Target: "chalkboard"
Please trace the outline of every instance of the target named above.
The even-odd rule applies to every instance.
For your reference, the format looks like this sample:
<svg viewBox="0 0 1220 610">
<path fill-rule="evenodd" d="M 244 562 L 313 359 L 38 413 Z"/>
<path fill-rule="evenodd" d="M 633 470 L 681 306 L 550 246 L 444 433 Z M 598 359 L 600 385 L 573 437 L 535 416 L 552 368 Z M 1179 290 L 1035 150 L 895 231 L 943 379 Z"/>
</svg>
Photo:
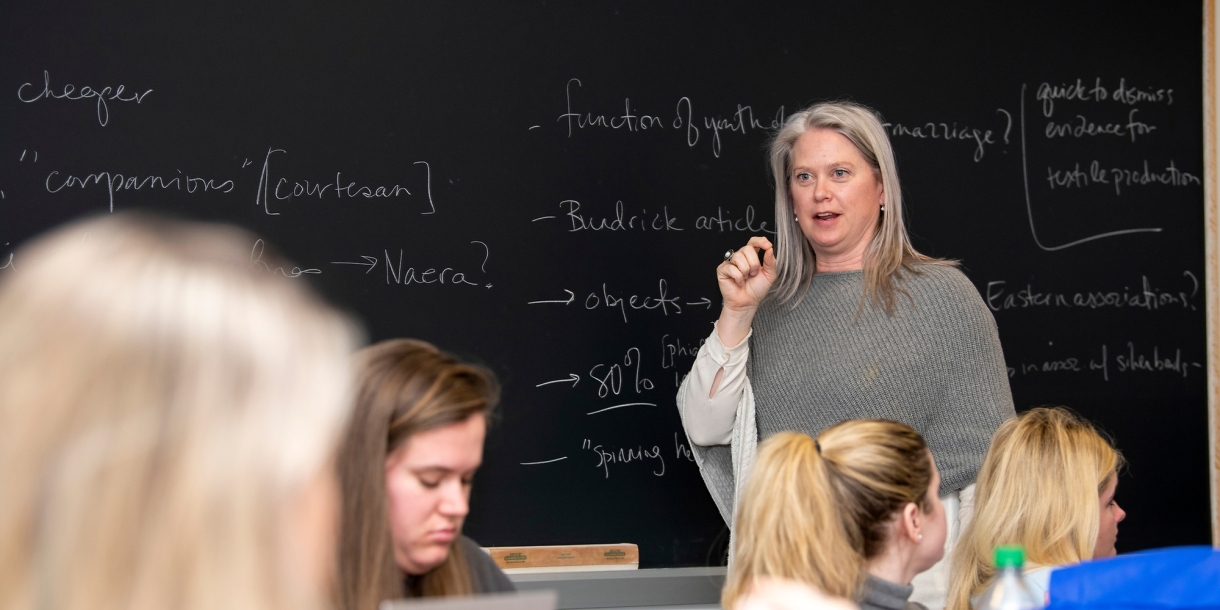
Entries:
<svg viewBox="0 0 1220 610">
<path fill-rule="evenodd" d="M 878 108 L 889 124 L 917 248 L 959 261 L 995 313 L 1018 407 L 1066 403 L 1109 430 L 1130 461 L 1117 497 L 1130 516 L 1121 526 L 1120 551 L 1209 540 L 1203 298 L 1202 7 L 1199 3 L 978 3 L 642 2 L 219 2 L 41 2 L 7 6 L 0 22 L 0 274 L 21 273 L 20 243 L 41 231 L 78 216 L 141 208 L 241 225 L 265 240 L 250 244 L 253 269 L 308 281 L 363 320 L 371 340 L 412 335 L 492 367 L 504 382 L 504 401 L 476 485 L 466 532 L 485 545 L 638 542 L 643 568 L 721 563 L 726 530 L 692 463 L 674 406 L 675 389 L 719 310 L 714 271 L 724 251 L 774 227 L 771 185 L 763 155 L 769 133 L 784 117 L 816 100 L 850 99 Z M 294 262 L 291 268 L 267 265 L 261 253 L 271 243 Z"/>
</svg>

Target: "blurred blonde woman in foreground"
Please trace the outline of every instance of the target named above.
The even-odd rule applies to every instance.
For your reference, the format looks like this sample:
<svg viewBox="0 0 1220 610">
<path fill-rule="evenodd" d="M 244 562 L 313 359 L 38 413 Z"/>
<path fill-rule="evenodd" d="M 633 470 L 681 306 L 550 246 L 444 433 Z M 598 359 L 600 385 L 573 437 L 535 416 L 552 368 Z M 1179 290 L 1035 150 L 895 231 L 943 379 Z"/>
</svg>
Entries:
<svg viewBox="0 0 1220 610">
<path fill-rule="evenodd" d="M 972 600 L 986 589 L 995 573 L 992 557 L 995 546 L 1018 543 L 1025 548 L 1026 577 L 1038 590 L 1034 592 L 1044 596 L 1048 590 L 1050 572 L 1053 567 L 1114 555 L 1118 524 L 1126 515 L 1114 500 L 1117 484 L 1117 471 L 1123 464 L 1122 456 L 1088 421 L 1063 408 L 1036 408 L 1009 419 L 996 431 L 978 477 L 973 520 L 965 528 L 953 556 L 948 610 L 970 610 Z"/>
<path fill-rule="evenodd" d="M 887 420 L 848 420 L 822 431 L 816 440 L 802 433 L 782 432 L 764 441 L 739 504 L 735 534 L 735 549 L 721 604 L 730 609 L 769 576 L 806 583 L 831 596 L 853 599 L 865 610 L 924 608 L 910 600 L 912 579 L 941 560 L 947 531 L 945 510 L 938 496 L 940 477 L 923 437 L 907 425 Z"/>
<path fill-rule="evenodd" d="M 120 216 L 74 224 L 36 240 L 16 254 L 18 265 L 0 280 L 0 608 L 7 610 L 310 610 L 325 606 L 332 572 L 337 509 L 332 455 L 349 410 L 349 356 L 355 345 L 353 326 L 301 284 L 250 271 L 248 254 L 255 237 L 224 227 Z"/>
</svg>

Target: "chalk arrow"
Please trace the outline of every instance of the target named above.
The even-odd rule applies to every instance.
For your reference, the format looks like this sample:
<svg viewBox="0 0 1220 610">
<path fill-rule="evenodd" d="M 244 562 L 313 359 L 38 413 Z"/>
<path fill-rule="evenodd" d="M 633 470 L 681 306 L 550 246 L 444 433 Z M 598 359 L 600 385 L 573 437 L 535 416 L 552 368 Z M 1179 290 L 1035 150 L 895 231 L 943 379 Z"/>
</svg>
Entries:
<svg viewBox="0 0 1220 610">
<path fill-rule="evenodd" d="M 548 304 L 557 303 L 566 305 L 571 304 L 574 300 L 574 294 L 571 290 L 564 290 L 568 295 L 568 299 L 564 300 L 544 300 L 528 302 L 527 304 Z"/>
<path fill-rule="evenodd" d="M 559 383 L 564 383 L 571 382 L 572 384 L 572 388 L 576 386 L 580 378 L 577 374 L 569 374 L 569 377 L 565 379 L 554 380 L 542 383 L 536 385 L 536 387 Z"/>
<path fill-rule="evenodd" d="M 332 261 L 331 264 L 350 265 L 354 265 L 367 266 L 366 274 L 372 271 L 377 264 L 377 259 L 374 257 L 361 255 L 361 258 L 363 258 L 365 262 L 344 262 Z"/>
<path fill-rule="evenodd" d="M 712 304 L 710 300 L 706 297 L 701 300 L 696 302 L 688 302 L 687 305 L 690 306 L 698 306 L 702 305 L 706 306 L 709 310 Z"/>
</svg>

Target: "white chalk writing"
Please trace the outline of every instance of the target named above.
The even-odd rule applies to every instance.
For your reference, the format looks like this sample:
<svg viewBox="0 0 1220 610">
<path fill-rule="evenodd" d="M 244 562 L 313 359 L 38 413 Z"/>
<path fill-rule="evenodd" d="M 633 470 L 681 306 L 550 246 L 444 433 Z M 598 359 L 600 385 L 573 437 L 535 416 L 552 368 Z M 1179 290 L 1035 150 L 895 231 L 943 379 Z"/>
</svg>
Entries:
<svg viewBox="0 0 1220 610">
<path fill-rule="evenodd" d="M 647 459 L 656 460 L 658 464 L 652 472 L 653 475 L 659 477 L 665 475 L 665 463 L 658 445 L 647 448 L 638 445 L 636 448 L 624 447 L 617 449 L 599 444 L 595 445 L 588 439 L 583 439 L 582 449 L 592 451 L 596 457 L 598 463 L 593 467 L 603 469 L 606 478 L 610 478 L 610 464 L 628 464 L 632 462 L 642 462 Z"/>
<path fill-rule="evenodd" d="M 1088 166 L 1088 171 L 1083 171 L 1077 162 L 1072 169 L 1057 169 L 1047 166 L 1049 188 L 1082 188 L 1093 185 L 1113 185 L 1116 195 L 1121 195 L 1123 187 L 1157 184 L 1182 187 L 1187 186 L 1202 186 L 1200 177 L 1177 168 L 1175 161 L 1171 159 L 1163 171 L 1151 171 L 1149 161 L 1144 160 L 1142 170 L 1135 170 L 1113 167 L 1108 169 L 1101 166 L 1100 162 L 1095 160 Z"/>
<path fill-rule="evenodd" d="M 277 266 L 273 268 L 263 260 L 264 252 L 266 247 L 263 239 L 257 239 L 253 247 L 249 259 L 250 268 L 260 272 L 292 278 L 300 277 L 302 275 L 316 275 L 322 273 L 320 269 L 310 268 L 303 269 L 299 267 L 294 267 L 290 270 L 286 270 L 281 266 Z"/>
<path fill-rule="evenodd" d="M 1050 118 L 1053 114 L 1056 100 L 1092 102 L 1102 102 L 1108 99 L 1118 103 L 1131 106 L 1143 103 L 1163 103 L 1168 106 L 1173 104 L 1174 89 L 1170 88 L 1142 89 L 1134 85 L 1128 86 L 1125 78 L 1120 78 L 1119 84 L 1110 91 L 1103 85 L 1101 77 L 1097 77 L 1091 86 L 1086 85 L 1080 77 L 1073 83 L 1062 83 L 1058 85 L 1046 82 L 1040 84 L 1036 93 L 1036 99 L 1042 102 L 1042 110 L 1045 117 Z"/>
<path fill-rule="evenodd" d="M 116 192 L 125 191 L 138 191 L 146 188 L 150 190 L 175 190 L 192 194 L 212 192 L 229 193 L 236 187 L 232 179 L 221 180 L 212 178 L 193 177 L 176 169 L 177 174 L 167 177 L 160 175 L 127 175 L 108 171 L 96 172 L 80 176 L 72 174 L 62 175 L 59 170 L 49 172 L 43 184 L 49 193 L 58 193 L 67 188 L 83 188 L 104 184 L 107 188 L 109 211 L 114 213 Z"/>
<path fill-rule="evenodd" d="M 287 150 L 272 147 L 266 152 L 256 192 L 255 205 L 263 208 L 265 214 L 275 216 L 281 213 L 272 211 L 271 201 L 287 201 L 294 198 L 337 199 L 386 199 L 413 195 L 408 188 L 397 183 L 390 185 L 369 185 L 350 180 L 344 180 L 341 172 L 336 171 L 333 181 L 328 178 L 322 181 L 305 179 L 273 178 L 270 161 L 273 154 L 286 154 Z M 428 208 L 420 214 L 435 214 L 435 207 L 431 195 L 431 167 L 426 162 L 420 161 L 414 165 L 425 165 L 425 180 Z"/>
<path fill-rule="evenodd" d="M 1189 288 L 1184 285 L 1179 290 L 1167 291 L 1154 286 L 1147 276 L 1142 276 L 1135 292 L 1125 285 L 1122 290 L 1050 291 L 1035 288 L 1032 282 L 1025 283 L 1016 290 L 1010 290 L 1006 280 L 994 280 L 987 283 L 985 291 L 985 299 L 990 309 L 997 312 L 1011 309 L 1050 308 L 1116 309 L 1120 308 L 1152 310 L 1169 309 L 1180 310 L 1184 309 L 1197 310 L 1195 300 L 1199 291 L 1199 282 L 1196 274 L 1185 270 L 1182 275 Z"/>
<path fill-rule="evenodd" d="M 17 94 L 18 99 L 25 103 L 32 103 L 46 99 L 86 100 L 94 99 L 96 104 L 96 113 L 99 124 L 104 127 L 109 123 L 109 107 L 107 102 L 134 102 L 139 105 L 153 89 L 148 89 L 141 93 L 134 93 L 124 96 L 125 85 L 118 85 L 117 87 L 105 86 L 99 89 L 88 86 L 83 86 L 78 89 L 72 84 L 66 84 L 57 92 L 52 89 L 49 71 L 44 70 L 43 89 L 35 94 L 36 85 L 30 82 L 24 83 L 18 87 Z"/>
</svg>

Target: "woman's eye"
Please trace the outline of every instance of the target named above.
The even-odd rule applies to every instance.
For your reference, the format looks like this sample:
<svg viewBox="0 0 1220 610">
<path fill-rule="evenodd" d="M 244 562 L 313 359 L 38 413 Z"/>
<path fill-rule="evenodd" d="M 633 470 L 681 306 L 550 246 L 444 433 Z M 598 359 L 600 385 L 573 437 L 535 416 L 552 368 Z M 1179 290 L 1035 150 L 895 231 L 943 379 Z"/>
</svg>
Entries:
<svg viewBox="0 0 1220 610">
<path fill-rule="evenodd" d="M 464 478 L 460 481 L 464 487 L 470 487 L 473 483 L 473 478 Z"/>
<path fill-rule="evenodd" d="M 843 169 L 837 169 L 833 171 L 833 176 L 837 178 L 841 178 L 846 176 L 848 174 L 847 170 Z"/>
<path fill-rule="evenodd" d="M 431 489 L 437 488 L 440 484 L 441 480 L 432 480 L 424 478 L 419 478 L 421 485 L 426 488 Z"/>
<path fill-rule="evenodd" d="M 796 175 L 797 180 L 802 182 L 806 182 L 811 179 L 811 175 L 806 172 L 801 172 Z"/>
</svg>

